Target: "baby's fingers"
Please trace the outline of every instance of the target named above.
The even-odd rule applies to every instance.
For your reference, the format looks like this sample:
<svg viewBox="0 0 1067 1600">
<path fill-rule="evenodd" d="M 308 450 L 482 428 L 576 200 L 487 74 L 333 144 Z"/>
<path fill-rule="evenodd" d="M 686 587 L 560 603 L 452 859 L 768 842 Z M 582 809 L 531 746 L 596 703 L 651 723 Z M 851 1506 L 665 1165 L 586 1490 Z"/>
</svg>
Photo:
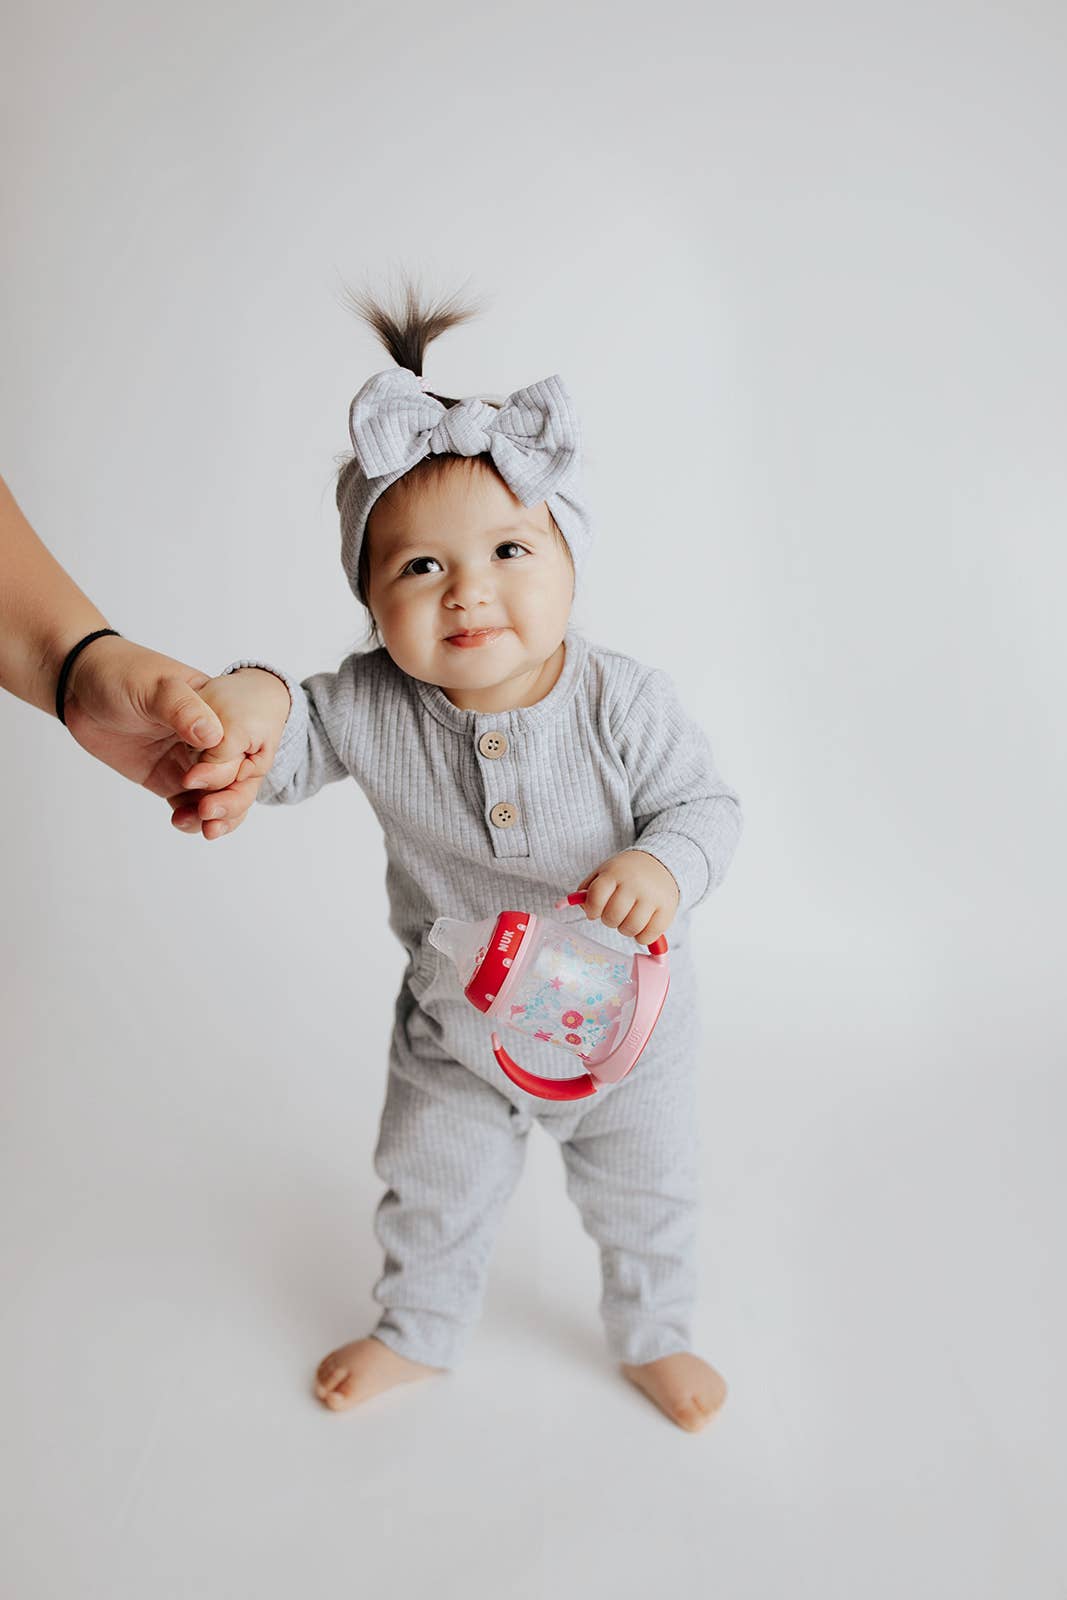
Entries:
<svg viewBox="0 0 1067 1600">
<path fill-rule="evenodd" d="M 237 780 L 246 764 L 243 751 L 221 759 L 212 757 L 195 760 L 185 773 L 183 779 L 186 790 L 213 791 L 227 788 Z M 246 770 L 243 775 L 249 776 Z"/>
<path fill-rule="evenodd" d="M 255 800 L 262 778 L 254 777 L 234 783 L 219 791 L 206 793 L 184 791 L 168 799 L 172 812 L 171 824 L 185 832 L 201 832 L 206 839 L 211 840 L 233 831 L 241 824 Z"/>
<path fill-rule="evenodd" d="M 243 821 L 255 801 L 262 779 L 259 775 L 235 782 L 222 791 L 205 795 L 200 798 L 197 807 L 198 816 L 204 824 L 205 837 L 217 837 L 217 832 L 208 832 L 209 825 L 217 828 L 219 833 L 234 830 Z"/>
</svg>

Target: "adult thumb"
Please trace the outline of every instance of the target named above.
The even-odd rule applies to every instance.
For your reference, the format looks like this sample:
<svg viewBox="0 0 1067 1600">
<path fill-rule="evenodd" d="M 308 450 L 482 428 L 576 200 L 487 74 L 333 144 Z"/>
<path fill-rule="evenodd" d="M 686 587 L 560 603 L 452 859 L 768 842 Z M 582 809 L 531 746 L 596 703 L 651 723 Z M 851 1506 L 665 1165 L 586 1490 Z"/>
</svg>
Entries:
<svg viewBox="0 0 1067 1600">
<path fill-rule="evenodd" d="M 172 729 L 189 746 L 196 749 L 207 749 L 216 745 L 224 738 L 224 729 L 217 715 L 184 680 L 175 675 L 162 679 L 158 685 L 149 708 L 151 715 L 160 723 Z"/>
</svg>

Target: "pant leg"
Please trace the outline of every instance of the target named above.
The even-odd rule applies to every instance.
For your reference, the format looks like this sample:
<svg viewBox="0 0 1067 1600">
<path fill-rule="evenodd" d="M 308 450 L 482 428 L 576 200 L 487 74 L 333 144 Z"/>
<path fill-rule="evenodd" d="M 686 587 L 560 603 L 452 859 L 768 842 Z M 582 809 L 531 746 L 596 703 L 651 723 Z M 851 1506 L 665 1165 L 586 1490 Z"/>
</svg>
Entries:
<svg viewBox="0 0 1067 1600">
<path fill-rule="evenodd" d="M 635 1365 L 691 1348 L 691 1323 L 698 1287 L 699 1148 L 696 1121 L 696 1073 L 700 1066 L 700 1033 L 694 985 L 672 982 L 673 1013 L 665 1011 L 651 1041 L 628 1077 L 592 1099 L 575 1123 L 540 1120 L 551 1131 L 559 1130 L 568 1191 L 578 1207 L 585 1229 L 599 1245 L 602 1277 L 601 1312 L 610 1348 L 618 1359 Z"/>
<path fill-rule="evenodd" d="M 375 1230 L 385 1256 L 384 1268 L 373 1294 L 384 1310 L 374 1335 L 403 1356 L 437 1367 L 454 1365 L 481 1310 L 493 1242 L 501 1215 L 521 1173 L 530 1121 L 502 1094 L 436 1047 L 428 1021 L 414 1004 L 398 1003 L 390 1056 L 388 1083 L 374 1168 L 387 1187 L 376 1213 Z"/>
</svg>

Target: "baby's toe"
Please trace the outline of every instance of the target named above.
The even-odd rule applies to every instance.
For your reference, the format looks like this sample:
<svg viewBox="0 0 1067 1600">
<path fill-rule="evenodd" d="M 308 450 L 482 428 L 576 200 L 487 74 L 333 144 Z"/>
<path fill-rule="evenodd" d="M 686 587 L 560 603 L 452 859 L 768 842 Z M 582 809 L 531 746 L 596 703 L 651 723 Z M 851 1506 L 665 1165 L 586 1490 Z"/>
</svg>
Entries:
<svg viewBox="0 0 1067 1600">
<path fill-rule="evenodd" d="M 350 1376 L 344 1376 L 325 1396 L 325 1403 L 334 1409 L 342 1409 L 352 1403 L 353 1397 L 352 1382 Z"/>
<path fill-rule="evenodd" d="M 320 1364 L 316 1374 L 316 1391 L 321 1399 L 346 1377 L 346 1369 L 332 1357 L 328 1357 Z"/>
<path fill-rule="evenodd" d="M 675 1400 L 670 1407 L 670 1415 L 677 1424 L 687 1431 L 698 1431 L 707 1421 L 710 1413 L 704 1409 L 696 1396 Z"/>
</svg>

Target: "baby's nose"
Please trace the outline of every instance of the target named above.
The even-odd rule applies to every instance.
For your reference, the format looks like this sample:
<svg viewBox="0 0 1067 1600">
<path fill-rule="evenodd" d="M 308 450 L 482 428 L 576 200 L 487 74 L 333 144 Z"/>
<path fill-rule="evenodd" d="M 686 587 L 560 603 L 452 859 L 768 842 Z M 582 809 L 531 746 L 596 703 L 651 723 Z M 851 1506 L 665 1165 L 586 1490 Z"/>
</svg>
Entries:
<svg viewBox="0 0 1067 1600">
<path fill-rule="evenodd" d="M 467 606 L 492 598 L 493 586 L 491 578 L 483 574 L 456 574 L 448 590 L 448 598 L 456 604 Z"/>
</svg>

